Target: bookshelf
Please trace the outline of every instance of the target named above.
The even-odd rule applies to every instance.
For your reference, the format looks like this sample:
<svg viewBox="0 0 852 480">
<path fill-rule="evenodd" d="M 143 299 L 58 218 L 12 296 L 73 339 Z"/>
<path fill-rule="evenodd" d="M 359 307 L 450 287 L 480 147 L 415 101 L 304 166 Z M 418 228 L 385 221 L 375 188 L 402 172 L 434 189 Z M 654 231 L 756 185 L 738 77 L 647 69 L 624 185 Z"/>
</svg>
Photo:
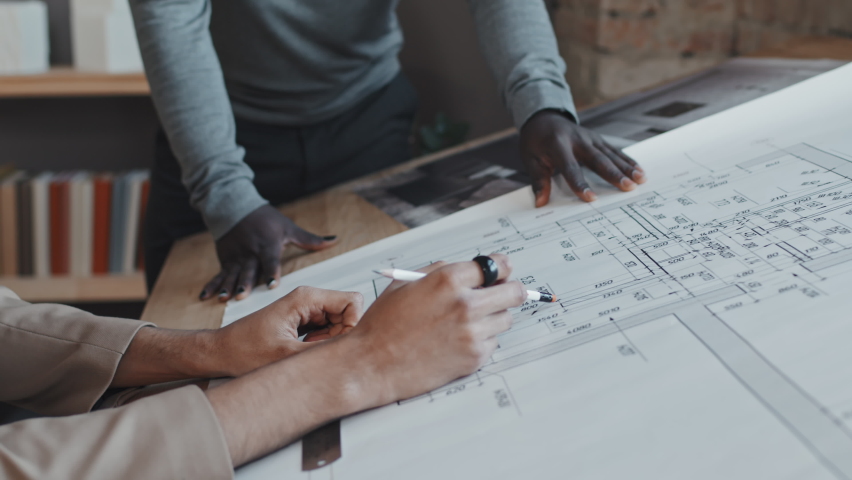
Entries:
<svg viewBox="0 0 852 480">
<path fill-rule="evenodd" d="M 0 187 L 0 251 L 2 258 L 0 284 L 14 290 L 22 299 L 33 302 L 100 302 L 145 300 L 144 274 L 140 270 L 141 228 L 149 182 L 147 170 L 134 170 L 113 174 L 94 175 L 89 171 L 46 173 L 28 177 L 17 171 L 3 178 Z"/>
<path fill-rule="evenodd" d="M 124 301 L 144 301 L 146 297 L 146 290 L 143 272 L 127 275 L 107 275 L 87 277 L 83 278 L 66 276 L 58 277 L 20 277 L 0 276 L 0 285 L 8 287 L 24 300 L 31 302 L 101 302 Z"/>
<path fill-rule="evenodd" d="M 27 75 L 0 75 L 0 100 L 47 98 L 146 96 L 151 92 L 144 73 L 116 74 L 83 72 L 67 66 L 54 66 L 46 73 Z M 35 302 L 93 302 L 144 301 L 147 296 L 143 272 L 126 275 L 100 275 L 88 277 L 59 276 L 51 277 L 13 276 L 0 276 L 0 286 L 8 287 L 26 301 Z"/>
<path fill-rule="evenodd" d="M 113 74 L 81 72 L 69 67 L 53 67 L 47 73 L 27 75 L 0 76 L 0 98 L 68 97 L 91 96 L 144 96 L 149 94 L 150 90 L 144 73 L 120 74 Z"/>
</svg>

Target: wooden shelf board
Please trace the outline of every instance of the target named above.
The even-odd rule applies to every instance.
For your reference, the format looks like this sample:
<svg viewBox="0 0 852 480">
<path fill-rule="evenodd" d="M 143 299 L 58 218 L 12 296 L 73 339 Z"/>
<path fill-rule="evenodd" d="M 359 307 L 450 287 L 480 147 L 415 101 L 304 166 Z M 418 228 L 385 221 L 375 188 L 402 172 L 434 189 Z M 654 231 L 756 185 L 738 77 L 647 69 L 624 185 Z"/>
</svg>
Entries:
<svg viewBox="0 0 852 480">
<path fill-rule="evenodd" d="M 4 276 L 0 277 L 0 286 L 8 287 L 24 300 L 31 302 L 96 302 L 119 301 L 144 301 L 146 297 L 146 290 L 143 272 L 129 275 L 104 275 L 81 278 L 77 277 L 48 277 L 44 278 L 28 277 L 14 277 Z"/>
<path fill-rule="evenodd" d="M 12 76 L 0 76 L 0 98 L 51 97 L 102 96 L 142 96 L 151 93 L 144 73 L 120 74 L 113 74 L 82 72 L 77 71 L 69 67 L 53 67 L 49 72 L 41 74 Z"/>
</svg>

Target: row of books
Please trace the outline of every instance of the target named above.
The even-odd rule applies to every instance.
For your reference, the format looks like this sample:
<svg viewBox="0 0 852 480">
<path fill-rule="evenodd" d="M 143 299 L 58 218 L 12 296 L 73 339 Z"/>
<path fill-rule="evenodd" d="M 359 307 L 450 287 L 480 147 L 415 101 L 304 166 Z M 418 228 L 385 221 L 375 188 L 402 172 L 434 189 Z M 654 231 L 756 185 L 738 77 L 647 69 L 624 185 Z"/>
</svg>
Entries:
<svg viewBox="0 0 852 480">
<path fill-rule="evenodd" d="M 142 223 L 149 190 L 149 172 L 141 170 L 119 173 L 97 173 L 81 171 L 32 174 L 6 166 L 0 168 L 0 275 L 13 276 L 65 276 L 84 277 L 107 274 L 129 274 L 142 269 L 143 262 L 141 244 Z"/>
</svg>

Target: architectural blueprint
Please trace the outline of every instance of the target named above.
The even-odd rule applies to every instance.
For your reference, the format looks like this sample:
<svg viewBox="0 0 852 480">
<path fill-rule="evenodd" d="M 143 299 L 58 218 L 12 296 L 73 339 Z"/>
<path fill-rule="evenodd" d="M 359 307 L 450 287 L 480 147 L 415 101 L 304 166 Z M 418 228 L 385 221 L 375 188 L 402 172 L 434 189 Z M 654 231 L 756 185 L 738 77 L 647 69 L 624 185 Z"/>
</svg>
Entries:
<svg viewBox="0 0 852 480">
<path fill-rule="evenodd" d="M 323 469 L 301 473 L 299 442 L 240 469 L 238 478 L 380 479 L 489 478 L 852 479 L 852 211 L 852 66 L 846 66 L 630 147 L 627 152 L 644 165 L 651 181 L 631 193 L 607 192 L 591 205 L 561 194 L 546 208 L 532 209 L 532 195 L 526 188 L 287 276 L 276 291 L 259 290 L 246 301 L 229 303 L 224 322 L 228 323 L 275 300 L 300 284 L 362 292 L 369 304 L 389 282 L 371 271 L 381 267 L 416 269 L 437 260 L 459 261 L 494 252 L 509 254 L 515 268 L 513 276 L 529 287 L 557 294 L 557 304 L 528 303 L 515 310 L 513 329 L 500 336 L 500 346 L 481 371 L 426 394 L 344 419 L 341 427 L 343 458 Z"/>
</svg>

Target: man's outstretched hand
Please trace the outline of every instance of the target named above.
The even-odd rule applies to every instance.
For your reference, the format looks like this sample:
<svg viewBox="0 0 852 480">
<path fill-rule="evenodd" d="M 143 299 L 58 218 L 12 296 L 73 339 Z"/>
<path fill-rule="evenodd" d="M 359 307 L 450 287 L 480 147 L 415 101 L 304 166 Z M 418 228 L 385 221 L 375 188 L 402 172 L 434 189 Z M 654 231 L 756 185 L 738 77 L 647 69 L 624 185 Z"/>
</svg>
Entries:
<svg viewBox="0 0 852 480">
<path fill-rule="evenodd" d="M 645 173 L 634 160 L 606 142 L 596 133 L 576 124 L 563 113 L 551 110 L 543 110 L 532 116 L 521 129 L 520 134 L 522 160 L 531 178 L 536 208 L 546 205 L 550 198 L 552 176 L 557 172 L 562 175 L 573 192 L 581 199 L 587 202 L 594 201 L 597 197 L 585 180 L 581 166 L 585 166 L 622 191 L 629 191 L 636 188 L 636 183 L 645 183 Z"/>
<path fill-rule="evenodd" d="M 271 288 L 277 285 L 280 278 L 280 256 L 285 245 L 291 243 L 301 248 L 312 251 L 325 249 L 335 244 L 336 236 L 321 237 L 302 229 L 272 206 L 264 205 L 249 214 L 216 242 L 216 249 L 222 270 L 204 287 L 199 297 L 203 301 L 216 295 L 222 302 L 232 298 L 243 299 L 250 293 L 254 285 L 259 281 Z"/>
</svg>

